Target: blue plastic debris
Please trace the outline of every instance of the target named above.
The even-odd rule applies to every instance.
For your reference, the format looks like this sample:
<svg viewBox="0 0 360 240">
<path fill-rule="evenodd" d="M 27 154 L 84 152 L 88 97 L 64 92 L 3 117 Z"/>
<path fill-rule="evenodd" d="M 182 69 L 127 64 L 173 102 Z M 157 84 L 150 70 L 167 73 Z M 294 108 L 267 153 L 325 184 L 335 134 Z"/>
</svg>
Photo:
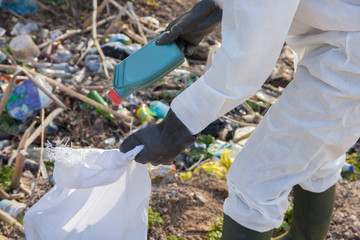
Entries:
<svg viewBox="0 0 360 240">
<path fill-rule="evenodd" d="M 5 8 L 14 12 L 18 14 L 28 14 L 37 12 L 38 9 L 36 5 L 28 2 L 29 1 L 23 0 L 18 0 L 14 1 L 0 1 L 1 5 L 0 6 L 0 10 L 2 10 Z"/>
</svg>

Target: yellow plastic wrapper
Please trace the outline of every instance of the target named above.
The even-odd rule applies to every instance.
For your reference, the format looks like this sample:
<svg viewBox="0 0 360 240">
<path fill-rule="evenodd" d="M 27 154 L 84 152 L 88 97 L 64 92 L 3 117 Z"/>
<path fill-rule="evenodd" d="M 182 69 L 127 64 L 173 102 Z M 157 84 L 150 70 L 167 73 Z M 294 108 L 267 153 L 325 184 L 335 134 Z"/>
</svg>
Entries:
<svg viewBox="0 0 360 240">
<path fill-rule="evenodd" d="M 229 154 L 233 151 L 229 150 L 227 150 L 223 152 L 220 158 L 220 159 L 219 163 L 223 164 L 226 168 L 228 171 L 232 163 L 232 161 L 229 157 Z"/>
<path fill-rule="evenodd" d="M 193 176 L 191 171 L 187 171 L 189 172 L 184 173 L 186 172 L 180 173 L 180 178 L 182 181 L 186 181 L 191 179 Z"/>
<path fill-rule="evenodd" d="M 196 173 L 198 173 L 200 170 L 201 169 L 206 172 L 210 174 L 213 174 L 221 178 L 225 177 L 227 175 L 228 169 L 222 164 L 219 162 L 211 161 L 206 163 L 205 163 L 198 167 L 193 171 Z"/>
</svg>

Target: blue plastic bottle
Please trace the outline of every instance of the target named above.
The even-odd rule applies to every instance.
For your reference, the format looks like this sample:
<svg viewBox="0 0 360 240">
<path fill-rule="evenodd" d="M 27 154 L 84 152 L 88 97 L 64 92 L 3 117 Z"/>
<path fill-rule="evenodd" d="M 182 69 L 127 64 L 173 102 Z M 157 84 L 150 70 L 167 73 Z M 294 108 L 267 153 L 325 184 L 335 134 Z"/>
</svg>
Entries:
<svg viewBox="0 0 360 240">
<path fill-rule="evenodd" d="M 115 67 L 113 81 L 113 87 L 115 88 L 107 93 L 115 105 L 119 105 L 125 97 L 136 91 L 147 87 L 153 84 L 165 76 L 177 67 L 183 63 L 185 58 L 183 53 L 174 42 L 170 44 L 161 46 L 157 46 L 155 43 L 156 38 L 127 58 Z"/>
</svg>

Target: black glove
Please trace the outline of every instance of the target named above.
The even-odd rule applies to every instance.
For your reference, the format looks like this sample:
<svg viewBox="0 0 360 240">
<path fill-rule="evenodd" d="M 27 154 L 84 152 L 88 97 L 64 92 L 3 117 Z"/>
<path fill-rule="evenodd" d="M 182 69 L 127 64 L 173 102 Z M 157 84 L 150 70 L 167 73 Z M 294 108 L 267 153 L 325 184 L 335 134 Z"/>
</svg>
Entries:
<svg viewBox="0 0 360 240">
<path fill-rule="evenodd" d="M 144 149 L 136 156 L 135 160 L 141 163 L 145 163 L 149 162 L 154 165 L 163 164 L 171 164 L 177 155 L 181 153 L 184 149 L 194 142 L 196 138 L 190 132 L 187 128 L 177 117 L 174 112 L 170 109 L 164 120 L 160 123 L 140 130 L 126 138 L 120 147 L 121 152 L 126 152 L 139 145 L 144 145 Z"/>
<path fill-rule="evenodd" d="M 161 36 L 160 36 L 156 42 L 157 45 L 165 45 L 175 41 L 182 50 L 186 55 L 191 55 L 193 51 L 193 48 L 197 46 L 203 38 L 205 36 L 214 30 L 218 23 L 220 23 L 222 16 L 222 10 L 218 6 L 215 0 L 203 0 L 198 3 L 189 11 L 185 13 L 170 23 L 168 27 L 165 29 L 165 33 Z"/>
</svg>

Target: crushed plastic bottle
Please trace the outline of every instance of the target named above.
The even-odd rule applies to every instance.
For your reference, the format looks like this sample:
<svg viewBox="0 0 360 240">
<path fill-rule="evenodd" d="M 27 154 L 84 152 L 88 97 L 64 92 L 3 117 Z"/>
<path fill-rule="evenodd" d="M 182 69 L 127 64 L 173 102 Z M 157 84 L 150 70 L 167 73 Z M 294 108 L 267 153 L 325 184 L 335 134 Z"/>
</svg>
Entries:
<svg viewBox="0 0 360 240">
<path fill-rule="evenodd" d="M 39 147 L 36 147 L 28 149 L 26 157 L 29 159 L 33 160 L 38 162 L 40 160 L 41 152 L 41 148 Z M 50 158 L 49 151 L 45 149 L 45 151 L 43 151 L 43 161 L 50 161 Z"/>
<path fill-rule="evenodd" d="M 58 49 L 51 57 L 52 60 L 57 63 L 69 62 L 70 61 L 72 57 L 72 53 L 68 50 L 64 49 Z"/>
<path fill-rule="evenodd" d="M 52 64 L 51 68 L 55 70 L 62 70 L 68 73 L 74 73 L 78 71 L 77 67 L 69 66 L 71 65 L 65 62 L 61 63 L 55 64 L 57 63 Z"/>
<path fill-rule="evenodd" d="M 165 118 L 165 117 L 170 109 L 170 107 L 164 103 L 163 103 L 159 101 L 152 101 L 150 104 L 150 112 L 152 116 L 159 118 Z"/>
<path fill-rule="evenodd" d="M 96 54 L 90 54 L 86 56 L 84 62 L 86 69 L 87 72 L 98 73 L 103 73 L 104 71 L 100 55 Z M 108 70 L 113 70 L 115 65 L 116 65 L 116 62 L 112 60 L 107 60 L 106 59 L 105 64 Z"/>
<path fill-rule="evenodd" d="M 18 218 L 19 218 L 26 208 L 26 204 L 15 202 L 17 201 L 4 199 L 0 201 L 0 209 L 4 211 L 10 215 L 11 216 L 17 219 Z"/>
<path fill-rule="evenodd" d="M 70 79 L 72 78 L 72 74 L 64 71 L 65 70 L 57 70 L 45 68 L 42 68 L 38 71 L 42 74 L 49 77 L 53 78 L 57 78 Z"/>
<path fill-rule="evenodd" d="M 50 38 L 53 39 L 58 37 L 62 35 L 64 33 L 62 31 L 58 30 L 55 31 L 51 33 L 50 34 Z"/>
<path fill-rule="evenodd" d="M 77 73 L 73 75 L 73 80 L 77 82 L 77 83 L 81 83 L 85 77 L 85 70 L 84 68 L 82 69 L 81 70 L 76 72 Z"/>
</svg>

